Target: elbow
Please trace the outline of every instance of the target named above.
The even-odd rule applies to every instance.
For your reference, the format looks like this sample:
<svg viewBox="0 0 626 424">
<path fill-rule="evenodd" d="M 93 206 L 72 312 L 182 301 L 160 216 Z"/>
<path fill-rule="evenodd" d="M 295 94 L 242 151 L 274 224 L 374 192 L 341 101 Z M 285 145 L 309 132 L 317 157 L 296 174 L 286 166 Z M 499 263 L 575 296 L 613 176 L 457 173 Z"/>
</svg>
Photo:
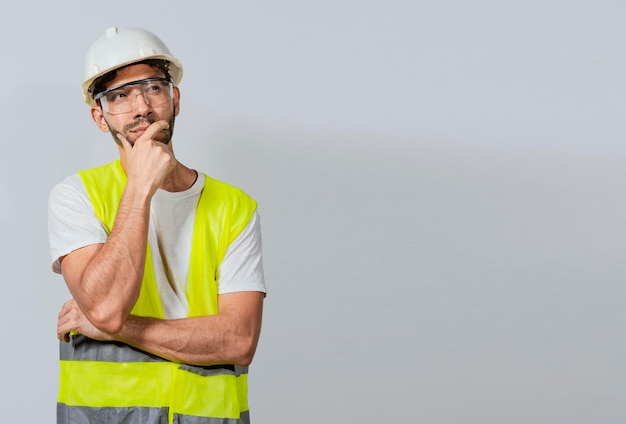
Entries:
<svg viewBox="0 0 626 424">
<path fill-rule="evenodd" d="M 244 367 L 248 366 L 252 363 L 253 355 L 239 355 L 233 362 L 237 365 Z"/>
<path fill-rule="evenodd" d="M 111 335 L 120 332 L 122 329 L 124 322 L 120 320 L 121 321 L 117 321 L 102 323 L 100 327 L 96 327 L 103 332 Z"/>
<path fill-rule="evenodd" d="M 121 313 L 117 312 L 108 311 L 102 310 L 97 310 L 92 312 L 88 318 L 91 323 L 99 330 L 105 333 L 110 334 L 115 334 L 121 331 L 125 322 L 126 316 Z"/>
<path fill-rule="evenodd" d="M 238 365 L 243 366 L 248 366 L 251 364 L 255 354 L 258 340 L 258 338 L 254 337 L 246 337 L 238 342 L 236 348 L 233 353 L 233 362 Z"/>
</svg>

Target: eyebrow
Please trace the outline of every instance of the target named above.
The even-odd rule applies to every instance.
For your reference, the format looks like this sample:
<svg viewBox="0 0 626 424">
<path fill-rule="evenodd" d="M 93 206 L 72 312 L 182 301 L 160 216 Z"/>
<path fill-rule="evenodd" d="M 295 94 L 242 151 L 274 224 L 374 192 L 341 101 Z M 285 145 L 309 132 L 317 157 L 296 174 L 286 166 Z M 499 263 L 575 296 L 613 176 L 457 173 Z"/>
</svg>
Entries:
<svg viewBox="0 0 626 424">
<path fill-rule="evenodd" d="M 113 80 L 109 82 L 109 87 L 105 87 L 100 91 L 102 92 L 111 90 L 113 88 L 119 87 L 131 82 L 154 78 L 164 78 L 169 79 L 168 74 L 163 72 L 161 69 L 157 69 L 159 70 L 153 68 L 153 73 L 149 76 L 137 80 L 126 82 L 128 83 L 116 84 L 110 84 Z M 117 75 L 116 78 L 114 79 L 117 79 Z M 161 74 L 163 75 L 158 75 Z"/>
</svg>

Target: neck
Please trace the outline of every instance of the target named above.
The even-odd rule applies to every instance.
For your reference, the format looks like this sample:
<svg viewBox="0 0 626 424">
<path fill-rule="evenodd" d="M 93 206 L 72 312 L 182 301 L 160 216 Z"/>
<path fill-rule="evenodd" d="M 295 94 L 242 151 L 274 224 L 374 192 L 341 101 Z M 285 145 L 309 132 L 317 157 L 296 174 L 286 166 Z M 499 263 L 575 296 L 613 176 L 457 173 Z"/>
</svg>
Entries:
<svg viewBox="0 0 626 424">
<path fill-rule="evenodd" d="M 179 162 L 177 162 L 176 167 L 172 171 L 165 179 L 159 188 L 171 192 L 180 192 L 189 189 L 195 182 L 197 178 L 197 172 L 188 168 Z"/>
</svg>

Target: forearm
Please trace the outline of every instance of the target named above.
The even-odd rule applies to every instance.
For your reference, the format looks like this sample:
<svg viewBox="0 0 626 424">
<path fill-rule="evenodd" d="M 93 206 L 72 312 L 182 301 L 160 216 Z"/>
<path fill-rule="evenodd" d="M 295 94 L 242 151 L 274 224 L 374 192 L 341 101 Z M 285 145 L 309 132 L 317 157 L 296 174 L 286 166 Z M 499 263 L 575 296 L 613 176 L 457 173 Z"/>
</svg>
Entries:
<svg viewBox="0 0 626 424">
<path fill-rule="evenodd" d="M 206 365 L 222 363 L 232 363 L 240 365 L 247 365 L 252 361 L 260 335 L 264 294 L 259 292 L 239 292 L 219 296 L 219 314 L 173 320 L 163 320 L 133 316 L 127 318 L 122 329 L 110 337 L 172 361 L 197 365 Z"/>
<path fill-rule="evenodd" d="M 162 357 L 177 362 L 198 365 L 207 365 L 221 363 L 230 363 L 244 365 L 248 365 L 252 358 L 258 339 L 258 332 L 242 331 L 219 315 L 215 315 L 182 319 L 178 320 L 162 320 L 151 318 L 139 317 L 131 315 L 127 318 L 121 331 L 112 336 L 117 340 Z"/>
<path fill-rule="evenodd" d="M 150 211 L 150 203 L 153 195 L 177 165 L 170 145 L 161 143 L 157 135 L 169 128 L 169 123 L 162 119 L 151 124 L 133 143 L 129 143 L 121 133 L 116 134 L 120 141 L 119 149 L 121 163 L 127 178 L 114 223 L 105 243 L 87 246 L 69 254 L 61 262 L 62 271 L 72 296 L 91 323 L 106 333 L 117 333 L 122 327 L 124 322 L 137 300 L 141 289 L 145 260 Z M 169 186 L 176 188 L 183 184 L 176 185 L 174 180 Z"/>
<path fill-rule="evenodd" d="M 145 259 L 149 214 L 150 197 L 138 190 L 128 186 L 122 197 L 114 225 L 107 240 L 90 260 L 81 276 L 73 284 L 69 284 L 72 294 L 89 319 L 100 329 L 107 332 L 115 332 L 119 330 L 136 302 L 141 288 Z"/>
</svg>

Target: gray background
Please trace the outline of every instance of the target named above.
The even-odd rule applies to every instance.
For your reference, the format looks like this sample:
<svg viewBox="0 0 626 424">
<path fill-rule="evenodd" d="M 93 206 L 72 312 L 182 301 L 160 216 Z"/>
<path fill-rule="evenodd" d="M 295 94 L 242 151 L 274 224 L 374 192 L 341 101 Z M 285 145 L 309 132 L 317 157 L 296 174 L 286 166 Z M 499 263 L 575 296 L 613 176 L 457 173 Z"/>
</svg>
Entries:
<svg viewBox="0 0 626 424">
<path fill-rule="evenodd" d="M 0 172 L 0 248 L 5 290 L 0 316 L 4 339 L 1 359 L 2 422 L 53 423 L 58 372 L 55 316 L 68 295 L 61 278 L 50 272 L 46 228 L 47 195 L 53 184 L 76 170 L 104 163 L 117 156 L 111 138 L 96 129 L 81 98 L 82 60 L 86 47 L 110 25 L 147 27 L 160 35 L 183 63 L 182 107 L 173 144 L 181 162 L 245 189 L 261 203 L 268 295 L 262 336 L 250 378 L 250 400 L 254 423 L 577 423 L 622 423 L 626 421 L 626 384 L 624 216 L 626 59 L 624 53 L 626 4 L 618 1 L 407 1 L 101 2 L 37 0 L 13 4 L 3 14 L 0 76 L 4 86 L 0 111 L 4 144 Z"/>
</svg>

